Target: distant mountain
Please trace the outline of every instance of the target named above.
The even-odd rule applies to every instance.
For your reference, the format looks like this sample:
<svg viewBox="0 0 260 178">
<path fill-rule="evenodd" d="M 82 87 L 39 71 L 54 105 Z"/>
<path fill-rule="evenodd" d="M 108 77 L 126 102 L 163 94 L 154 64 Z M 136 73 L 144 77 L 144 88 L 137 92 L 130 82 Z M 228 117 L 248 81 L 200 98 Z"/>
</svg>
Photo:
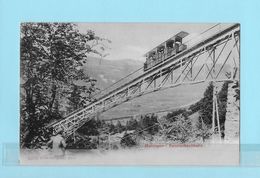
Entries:
<svg viewBox="0 0 260 178">
<path fill-rule="evenodd" d="M 124 77 L 137 70 L 143 67 L 143 62 L 141 61 L 130 59 L 114 60 L 110 60 L 102 59 L 94 57 L 89 57 L 84 67 L 85 73 L 91 77 L 97 80 L 97 82 L 96 86 L 101 89 L 103 89 L 113 84 Z M 142 69 L 141 69 L 138 74 L 142 73 Z"/>
</svg>

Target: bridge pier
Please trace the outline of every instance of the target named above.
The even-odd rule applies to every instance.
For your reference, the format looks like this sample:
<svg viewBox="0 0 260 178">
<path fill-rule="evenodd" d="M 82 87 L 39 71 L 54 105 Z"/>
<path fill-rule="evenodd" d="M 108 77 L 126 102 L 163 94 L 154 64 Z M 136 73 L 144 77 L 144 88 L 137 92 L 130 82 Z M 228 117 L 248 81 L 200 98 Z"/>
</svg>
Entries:
<svg viewBox="0 0 260 178">
<path fill-rule="evenodd" d="M 220 140 L 221 140 L 221 135 L 220 124 L 219 115 L 218 100 L 217 95 L 218 93 L 217 88 L 215 82 L 213 82 L 213 102 L 212 109 L 213 107 L 212 112 L 212 130 L 213 136 L 216 132 L 216 126 L 217 128 L 217 134 Z"/>
<path fill-rule="evenodd" d="M 225 142 L 228 143 L 239 143 L 239 112 L 240 114 L 239 107 L 239 100 L 236 100 L 236 96 L 235 98 L 236 93 L 235 83 L 230 83 L 229 82 L 228 87 L 227 105 L 226 112 L 225 131 Z"/>
</svg>

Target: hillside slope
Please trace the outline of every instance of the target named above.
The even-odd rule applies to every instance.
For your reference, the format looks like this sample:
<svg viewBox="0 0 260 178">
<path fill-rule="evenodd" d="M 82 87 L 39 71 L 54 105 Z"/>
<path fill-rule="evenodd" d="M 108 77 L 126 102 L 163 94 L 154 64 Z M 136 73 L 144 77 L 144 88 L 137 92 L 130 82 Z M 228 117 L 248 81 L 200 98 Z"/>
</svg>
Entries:
<svg viewBox="0 0 260 178">
<path fill-rule="evenodd" d="M 116 82 L 122 78 L 135 71 L 138 69 L 142 68 L 143 64 L 143 62 L 131 59 L 113 60 L 107 60 L 93 57 L 89 57 L 85 66 L 84 67 L 86 74 L 93 78 L 97 80 L 96 86 L 100 89 L 103 89 L 107 87 Z M 142 70 L 140 70 L 141 74 Z"/>
</svg>

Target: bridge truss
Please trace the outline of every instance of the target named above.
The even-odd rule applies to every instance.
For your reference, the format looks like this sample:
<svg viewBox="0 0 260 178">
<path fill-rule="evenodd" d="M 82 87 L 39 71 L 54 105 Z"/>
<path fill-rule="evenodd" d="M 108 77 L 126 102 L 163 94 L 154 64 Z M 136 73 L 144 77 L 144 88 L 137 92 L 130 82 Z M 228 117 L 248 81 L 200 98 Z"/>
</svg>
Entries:
<svg viewBox="0 0 260 178">
<path fill-rule="evenodd" d="M 96 101 L 82 109 L 69 115 L 64 119 L 47 127 L 52 127 L 54 132 L 57 132 L 63 130 L 66 137 L 70 136 L 79 128 L 88 121 L 97 115 L 134 98 L 160 90 L 176 87 L 183 85 L 190 85 L 205 82 L 239 81 L 240 49 L 240 24 L 235 24 L 227 28 L 218 32 L 176 55 L 168 57 L 163 61 L 143 74 L 101 97 Z"/>
</svg>

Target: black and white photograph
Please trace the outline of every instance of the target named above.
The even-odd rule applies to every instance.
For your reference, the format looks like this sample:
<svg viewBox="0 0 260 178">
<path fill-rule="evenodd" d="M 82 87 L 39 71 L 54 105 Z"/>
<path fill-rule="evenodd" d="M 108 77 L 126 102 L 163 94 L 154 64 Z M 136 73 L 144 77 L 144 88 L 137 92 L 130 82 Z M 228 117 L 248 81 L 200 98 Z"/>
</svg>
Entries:
<svg viewBox="0 0 260 178">
<path fill-rule="evenodd" d="M 104 166 L 119 165 L 129 165 L 133 166 L 152 165 L 239 165 L 240 156 L 240 23 L 162 23 L 154 22 L 135 23 L 51 22 L 22 22 L 20 26 L 20 164 L 25 165 L 100 165 Z"/>
</svg>

